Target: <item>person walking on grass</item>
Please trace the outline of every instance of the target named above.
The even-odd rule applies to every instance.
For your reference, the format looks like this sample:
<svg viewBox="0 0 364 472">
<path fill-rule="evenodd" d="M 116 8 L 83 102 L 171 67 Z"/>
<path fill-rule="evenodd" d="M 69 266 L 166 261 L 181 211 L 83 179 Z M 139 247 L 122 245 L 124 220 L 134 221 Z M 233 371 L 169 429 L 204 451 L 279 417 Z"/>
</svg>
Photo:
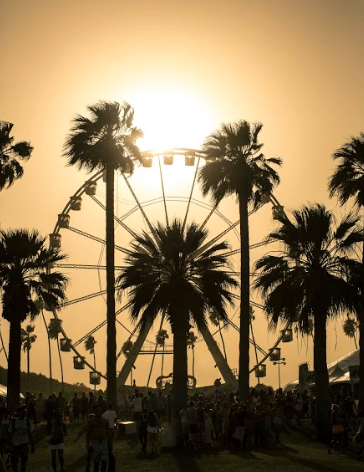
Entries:
<svg viewBox="0 0 364 472">
<path fill-rule="evenodd" d="M 331 413 L 332 435 L 332 439 L 328 449 L 328 454 L 331 454 L 331 449 L 336 447 L 340 445 L 341 447 L 341 452 L 344 452 L 344 433 L 345 431 L 343 418 L 340 414 L 340 408 L 338 404 L 333 404 Z"/>
<path fill-rule="evenodd" d="M 111 452 L 113 448 L 112 439 L 109 426 L 109 421 L 102 417 L 102 408 L 99 404 L 95 404 L 94 409 L 95 416 L 89 420 L 86 426 L 86 444 L 90 459 L 94 465 L 94 472 L 106 472 L 107 464 L 110 450 Z M 101 469 L 99 468 L 101 463 Z"/>
<path fill-rule="evenodd" d="M 21 467 L 20 472 L 26 472 L 28 458 L 29 444 L 31 447 L 31 452 L 34 453 L 35 451 L 34 443 L 32 434 L 33 428 L 31 422 L 26 416 L 27 411 L 25 405 L 17 407 L 17 417 L 12 420 L 8 428 L 9 440 L 11 447 L 11 463 L 13 472 L 18 472 L 18 463 L 20 458 Z"/>
<path fill-rule="evenodd" d="M 152 453 L 156 453 L 157 451 L 157 442 L 158 434 L 160 429 L 156 414 L 153 410 L 149 410 L 148 420 L 147 431 L 149 434 L 150 439 L 152 448 Z"/>
<path fill-rule="evenodd" d="M 148 432 L 147 430 L 148 426 L 148 421 L 149 415 L 146 406 L 143 406 L 143 409 L 141 414 L 139 423 L 138 428 L 139 437 L 142 448 L 141 451 L 144 455 L 146 453 Z"/>
<path fill-rule="evenodd" d="M 358 428 L 356 433 L 353 439 L 354 443 L 355 444 L 360 446 L 360 447 L 357 451 L 357 456 L 359 460 L 361 460 L 362 454 L 364 451 L 364 409 L 360 411 L 359 415 L 359 419 Z"/>
<path fill-rule="evenodd" d="M 101 416 L 109 421 L 109 425 L 110 431 L 112 438 L 114 437 L 114 431 L 116 424 L 117 415 L 113 408 L 113 404 L 109 403 L 107 409 Z"/>
<path fill-rule="evenodd" d="M 57 468 L 57 452 L 60 465 L 61 472 L 64 472 L 64 438 L 67 434 L 67 429 L 65 423 L 62 421 L 63 417 L 62 413 L 59 408 L 55 413 L 52 420 L 47 426 L 47 432 L 50 437 L 48 444 L 49 449 L 51 453 L 51 458 L 52 468 L 54 472 L 56 472 Z"/>
</svg>

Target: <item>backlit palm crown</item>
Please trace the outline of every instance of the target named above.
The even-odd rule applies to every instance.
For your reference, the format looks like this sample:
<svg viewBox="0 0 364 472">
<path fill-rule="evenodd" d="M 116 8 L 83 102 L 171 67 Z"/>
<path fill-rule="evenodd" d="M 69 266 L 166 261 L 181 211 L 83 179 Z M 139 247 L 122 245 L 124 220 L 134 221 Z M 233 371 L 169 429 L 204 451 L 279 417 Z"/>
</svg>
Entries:
<svg viewBox="0 0 364 472">
<path fill-rule="evenodd" d="M 139 128 L 133 126 L 134 110 L 128 103 L 121 105 L 116 102 L 101 102 L 88 108 L 92 118 L 78 116 L 74 121 L 74 125 L 64 147 L 64 155 L 68 157 L 68 164 L 91 171 L 104 169 L 111 164 L 116 171 L 132 173 L 135 160 L 141 160 L 139 149 L 134 142 L 144 134 Z"/>
<path fill-rule="evenodd" d="M 48 334 L 50 338 L 55 340 L 58 339 L 59 335 L 61 332 L 62 321 L 61 320 L 57 318 L 54 318 L 50 320 L 47 330 L 48 328 Z"/>
<path fill-rule="evenodd" d="M 204 143 L 203 150 L 212 161 L 206 164 L 200 171 L 199 178 L 204 196 L 210 192 L 216 204 L 227 195 L 244 195 L 248 202 L 256 206 L 260 203 L 262 195 L 269 194 L 280 180 L 277 172 L 272 168 L 271 164 L 281 165 L 281 158 L 272 158 L 266 159 L 261 151 L 263 144 L 258 142 L 258 135 L 263 125 L 259 123 L 251 124 L 246 121 L 242 120 L 232 124 L 223 124 L 219 130 L 211 134 Z"/>
<path fill-rule="evenodd" d="M 93 354 L 95 349 L 95 345 L 97 341 L 95 340 L 94 336 L 90 335 L 90 337 L 89 335 L 85 341 L 85 348 L 88 352 L 89 350 L 91 354 Z"/>
<path fill-rule="evenodd" d="M 133 252 L 127 257 L 127 265 L 116 281 L 122 291 L 128 289 L 129 303 L 131 307 L 131 316 L 135 321 L 142 312 L 142 325 L 148 320 L 153 321 L 159 313 L 165 314 L 173 331 L 178 325 L 180 313 L 182 317 L 187 314 L 196 322 L 197 326 L 205 326 L 207 309 L 211 306 L 217 310 L 222 319 L 226 319 L 226 304 L 232 302 L 233 296 L 229 289 L 237 286 L 237 282 L 224 270 L 227 266 L 227 257 L 221 252 L 229 248 L 225 242 L 209 246 L 204 250 L 200 251 L 207 237 L 207 231 L 199 229 L 194 222 L 184 230 L 181 222 L 176 220 L 171 225 L 166 227 L 160 224 L 155 228 L 153 237 L 144 232 L 132 245 Z"/>
<path fill-rule="evenodd" d="M 329 188 L 330 196 L 337 196 L 341 204 L 346 203 L 349 198 L 353 197 L 357 206 L 364 206 L 364 133 L 360 133 L 358 137 L 353 137 L 345 144 L 333 154 L 333 158 L 339 160 L 339 164 L 329 181 Z"/>
<path fill-rule="evenodd" d="M 11 123 L 0 122 L 0 191 L 5 188 L 11 186 L 16 179 L 20 178 L 23 174 L 23 168 L 19 162 L 19 160 L 27 161 L 30 157 L 33 149 L 29 142 L 23 141 L 14 144 L 14 138 L 10 134 L 13 127 Z"/>
<path fill-rule="evenodd" d="M 301 210 L 292 212 L 292 221 L 286 217 L 281 218 L 281 227 L 268 235 L 267 239 L 279 242 L 281 247 L 278 254 L 267 254 L 256 262 L 255 268 L 258 273 L 254 286 L 265 296 L 265 307 L 271 322 L 271 327 L 275 327 L 280 318 L 297 321 L 303 330 L 308 330 L 309 320 L 315 313 L 330 317 L 348 310 L 355 310 L 357 299 L 356 292 L 350 282 L 351 277 L 359 273 L 361 268 L 357 258 L 358 244 L 364 239 L 363 232 L 360 228 L 360 219 L 352 214 L 348 215 L 336 226 L 333 214 L 320 204 L 310 207 L 305 207 Z"/>
<path fill-rule="evenodd" d="M 36 302 L 41 298 L 50 308 L 57 308 L 65 298 L 65 288 L 67 284 L 67 278 L 62 274 L 58 272 L 47 273 L 49 265 L 53 264 L 65 259 L 65 255 L 60 253 L 59 249 L 46 247 L 44 238 L 40 237 L 36 231 L 30 232 L 23 230 L 10 230 L 0 232 L 0 286 L 3 290 L 2 301 L 3 312 L 2 316 L 9 321 L 15 316 L 24 321 L 28 315 L 33 318 L 40 312 Z"/>
</svg>

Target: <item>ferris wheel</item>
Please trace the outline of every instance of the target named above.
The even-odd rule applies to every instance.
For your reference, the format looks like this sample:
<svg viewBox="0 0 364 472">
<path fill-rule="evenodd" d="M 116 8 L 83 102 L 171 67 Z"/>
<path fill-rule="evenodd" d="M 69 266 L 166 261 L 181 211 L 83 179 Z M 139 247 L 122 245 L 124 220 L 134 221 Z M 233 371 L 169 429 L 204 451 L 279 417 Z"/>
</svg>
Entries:
<svg viewBox="0 0 364 472">
<path fill-rule="evenodd" d="M 149 232 L 158 221 L 167 224 L 175 218 L 188 222 L 193 220 L 208 230 L 211 244 L 227 239 L 232 249 L 228 253 L 232 273 L 238 277 L 240 252 L 237 205 L 233 199 L 226 199 L 216 206 L 203 197 L 197 184 L 198 171 L 208 159 L 202 151 L 193 149 L 176 148 L 161 152 L 142 152 L 142 166 L 136 169 L 133 175 L 121 174 L 115 177 L 115 272 L 121 270 L 124 256 L 129 253 L 129 245 L 142 230 Z M 106 287 L 105 238 L 104 234 L 106 202 L 105 181 L 103 171 L 98 171 L 78 188 L 58 215 L 57 221 L 50 236 L 50 246 L 60 248 L 69 255 L 68 262 L 54 266 L 68 275 L 71 281 L 67 302 L 62 306 L 61 313 L 53 312 L 50 316 L 57 320 L 60 336 L 60 351 L 73 353 L 73 368 L 81 372 L 88 368 L 90 385 L 99 385 L 106 376 L 106 366 L 91 360 L 91 351 L 84 346 L 91 336 L 95 341 L 106 340 Z M 162 387 L 169 378 L 163 371 L 164 356 L 173 353 L 173 346 L 167 343 L 169 326 L 163 325 L 163 317 L 158 327 L 147 326 L 142 331 L 128 319 L 128 304 L 126 300 L 116 305 L 118 356 L 118 385 L 124 385 L 129 377 L 133 382 L 133 372 L 139 359 L 149 356 L 147 381 L 140 383 L 149 386 L 156 355 L 162 355 L 162 367 L 156 381 L 157 387 Z M 236 357 L 238 348 L 232 339 L 232 333 L 238 333 L 238 307 L 230 311 L 228 323 L 220 323 L 210 312 L 210 321 L 207 328 L 196 336 L 191 326 L 189 345 L 194 354 L 201 345 L 210 352 L 214 367 L 218 368 L 225 382 L 233 386 L 236 384 L 237 372 L 231 365 L 230 354 Z M 255 314 L 264 308 L 257 302 L 251 299 L 251 332 L 250 341 L 252 350 L 250 371 L 259 379 L 266 376 L 267 361 L 279 362 L 281 358 L 280 342 L 290 342 L 293 338 L 291 325 L 287 323 L 281 327 L 280 333 L 266 349 L 256 339 Z M 273 224 L 285 210 L 271 193 L 262 202 L 259 208 L 249 214 L 249 223 L 253 238 L 258 240 L 250 246 L 252 261 L 257 259 L 268 242 L 264 237 L 270 230 L 261 231 L 262 225 Z M 189 384 L 192 388 L 196 385 L 194 358 Z M 230 333 L 228 347 L 224 341 L 224 332 L 227 327 Z M 106 342 L 98 344 L 102 353 Z M 163 342 L 159 337 L 162 330 L 165 334 Z"/>
</svg>

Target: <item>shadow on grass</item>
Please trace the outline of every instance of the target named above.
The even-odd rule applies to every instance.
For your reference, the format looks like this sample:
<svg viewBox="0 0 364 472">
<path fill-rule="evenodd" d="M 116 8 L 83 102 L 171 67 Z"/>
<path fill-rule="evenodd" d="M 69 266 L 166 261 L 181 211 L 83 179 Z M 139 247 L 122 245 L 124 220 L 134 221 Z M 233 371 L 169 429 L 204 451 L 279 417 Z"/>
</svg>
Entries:
<svg viewBox="0 0 364 472">
<path fill-rule="evenodd" d="M 328 466 L 327 464 L 321 464 L 316 461 L 308 459 L 303 458 L 301 455 L 298 459 L 298 457 L 290 456 L 292 455 L 288 454 L 285 457 L 292 462 L 295 463 L 295 462 L 305 466 L 308 470 L 312 470 L 326 472 L 337 472 L 337 466 L 335 467 Z"/>
<path fill-rule="evenodd" d="M 201 472 L 202 470 L 197 463 L 195 457 L 201 453 L 193 451 L 193 449 L 184 447 L 176 447 L 171 450 L 174 457 L 176 464 L 178 468 L 181 472 Z"/>
<path fill-rule="evenodd" d="M 300 453 L 299 450 L 289 446 L 281 443 L 281 447 L 276 447 L 278 446 L 271 447 L 269 446 L 264 448 L 264 447 L 257 448 L 253 449 L 253 452 L 255 452 L 266 455 L 273 456 L 282 456 L 286 457 L 288 453 L 289 454 L 294 454 L 298 455 Z"/>
</svg>

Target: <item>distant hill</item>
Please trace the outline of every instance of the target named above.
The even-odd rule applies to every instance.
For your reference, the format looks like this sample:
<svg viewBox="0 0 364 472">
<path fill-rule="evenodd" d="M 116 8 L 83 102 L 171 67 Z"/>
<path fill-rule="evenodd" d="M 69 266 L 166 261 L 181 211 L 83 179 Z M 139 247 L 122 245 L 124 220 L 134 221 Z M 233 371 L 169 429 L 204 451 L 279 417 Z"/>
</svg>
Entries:
<svg viewBox="0 0 364 472">
<path fill-rule="evenodd" d="M 44 397 L 48 397 L 49 394 L 55 392 L 58 396 L 58 392 L 62 391 L 62 386 L 61 382 L 55 379 L 52 379 L 52 392 L 50 390 L 50 379 L 44 375 L 40 374 L 30 373 L 29 382 L 29 391 L 37 395 L 42 392 Z M 87 393 L 94 390 L 83 384 L 74 384 L 64 383 L 64 393 L 68 399 L 73 395 L 74 391 L 78 393 L 85 392 Z M 27 388 L 27 373 L 21 371 L 21 392 L 25 395 Z M 0 367 L 0 384 L 7 386 L 7 369 Z"/>
</svg>

